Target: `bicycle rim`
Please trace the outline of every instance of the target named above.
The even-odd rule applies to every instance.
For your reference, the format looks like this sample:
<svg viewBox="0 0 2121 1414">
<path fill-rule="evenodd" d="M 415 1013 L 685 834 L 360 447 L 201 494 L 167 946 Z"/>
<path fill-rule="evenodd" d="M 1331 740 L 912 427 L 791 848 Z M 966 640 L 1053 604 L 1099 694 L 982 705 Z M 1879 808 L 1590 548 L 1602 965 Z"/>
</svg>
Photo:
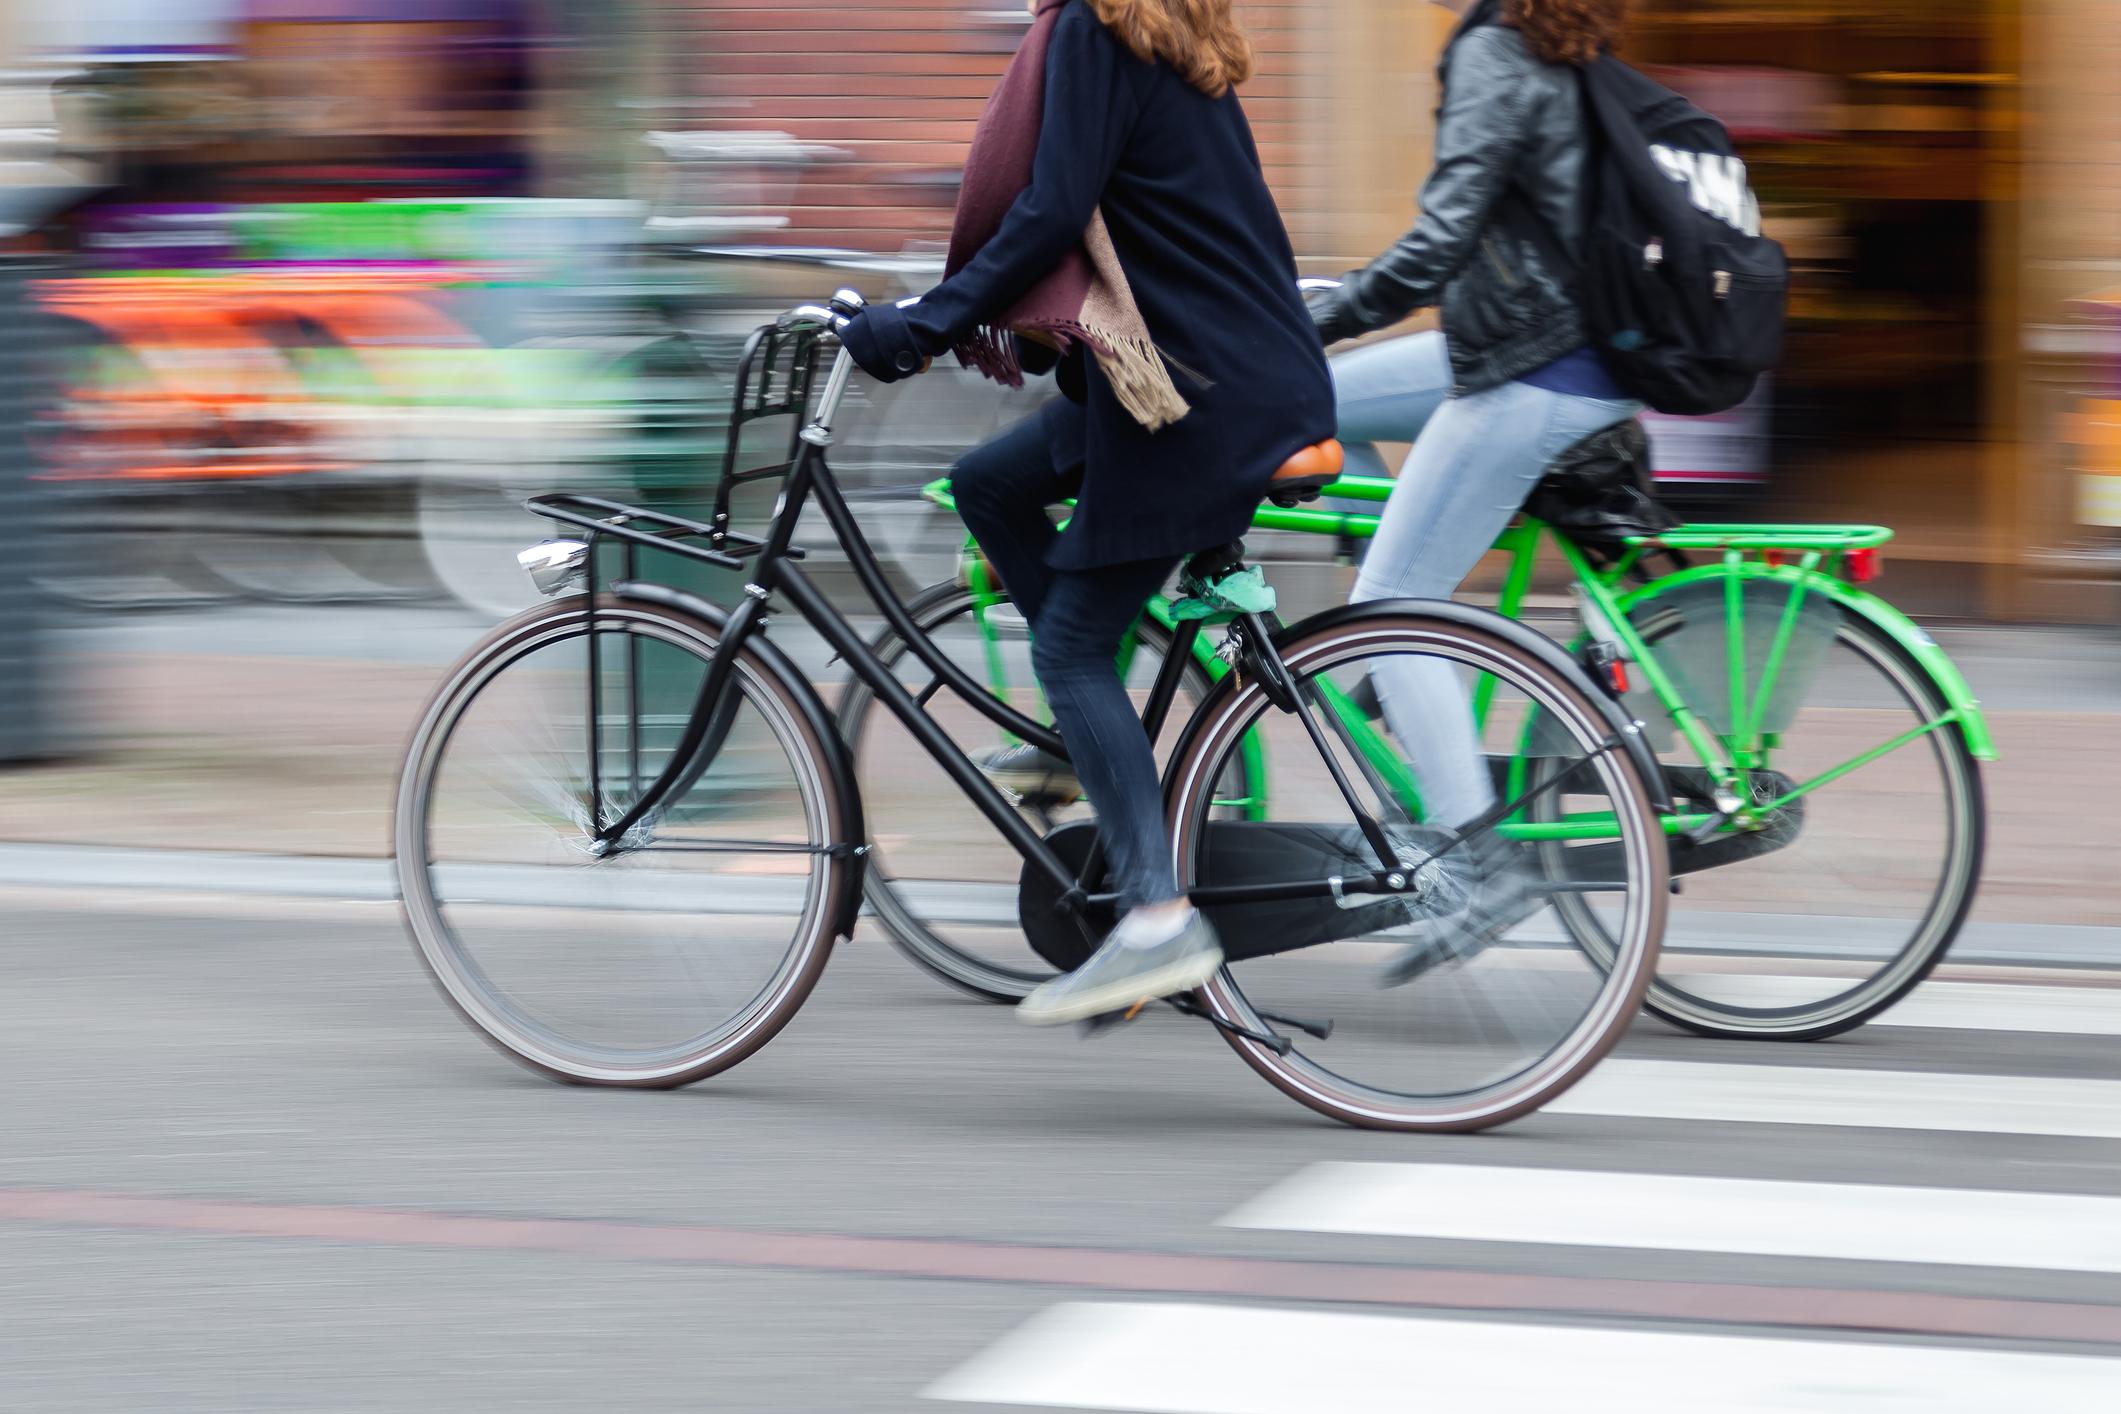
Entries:
<svg viewBox="0 0 2121 1414">
<path fill-rule="evenodd" d="M 743 1059 L 772 1035 L 800 1005 L 824 965 L 845 866 L 835 852 L 845 812 L 821 764 L 827 757 L 791 687 L 748 652 L 735 665 L 736 708 L 727 743 L 708 770 L 606 858 L 592 851 L 589 833 L 589 639 L 580 600 L 534 611 L 500 627 L 450 675 L 417 728 L 398 795 L 395 861 L 408 922 L 420 955 L 453 1007 L 477 1030 L 518 1062 L 555 1078 L 582 1083 L 651 1088 L 689 1083 Z M 610 601 L 596 613 L 600 818 L 614 820 L 670 757 L 716 645 L 712 629 L 677 613 Z"/>
<path fill-rule="evenodd" d="M 1603 1056 L 1626 1030 L 1653 969 L 1668 884 L 1659 822 L 1635 767 L 1578 681 L 1507 640 L 1396 609 L 1317 631 L 1292 630 L 1282 651 L 1290 669 L 1340 720 L 1324 733 L 1356 795 L 1386 830 L 1417 878 L 1447 839 L 1410 810 L 1396 814 L 1388 794 L 1403 792 L 1410 763 L 1386 719 L 1372 722 L 1341 704 L 1365 675 L 1390 686 L 1409 668 L 1444 672 L 1455 689 L 1466 673 L 1491 673 L 1498 681 L 1495 734 L 1534 711 L 1553 718 L 1570 744 L 1571 762 L 1614 818 L 1615 857 L 1598 865 L 1612 878 L 1590 878 L 1564 859 L 1540 880 L 1531 907 L 1487 940 L 1460 932 L 1458 955 L 1395 986 L 1385 980 L 1440 932 L 1412 903 L 1316 900 L 1253 928 L 1238 910 L 1217 911 L 1230 963 L 1199 995 L 1200 1003 L 1229 1026 L 1287 1039 L 1287 1055 L 1255 1037 L 1223 1033 L 1247 1063 L 1287 1094 L 1321 1113 L 1359 1126 L 1416 1131 L 1479 1130 L 1529 1112 L 1567 1089 Z M 1171 817 L 1182 880 L 1189 888 L 1218 883 L 1218 854 L 1240 861 L 1242 873 L 1262 881 L 1269 855 L 1206 819 L 1208 784 L 1245 731 L 1262 733 L 1274 828 L 1298 827 L 1348 854 L 1350 879 L 1378 870 L 1321 753 L 1295 717 L 1271 708 L 1258 684 L 1218 694 L 1203 711 L 1171 780 Z M 1550 889 L 1611 888 L 1626 921 L 1612 951 L 1593 957 L 1555 926 L 1544 899 Z"/>
</svg>

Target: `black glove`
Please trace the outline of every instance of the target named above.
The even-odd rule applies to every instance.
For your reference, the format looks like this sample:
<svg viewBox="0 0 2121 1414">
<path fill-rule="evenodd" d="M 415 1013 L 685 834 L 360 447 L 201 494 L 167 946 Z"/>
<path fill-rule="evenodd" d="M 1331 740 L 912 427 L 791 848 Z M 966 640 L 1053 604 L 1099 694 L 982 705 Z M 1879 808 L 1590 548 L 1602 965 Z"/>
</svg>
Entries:
<svg viewBox="0 0 2121 1414">
<path fill-rule="evenodd" d="M 1339 287 L 1314 289 L 1306 292 L 1305 301 L 1322 344 L 1327 346 L 1370 332 L 1352 306 L 1351 289 L 1356 272 L 1351 272 Z"/>
<path fill-rule="evenodd" d="M 853 318 L 840 332 L 841 341 L 858 366 L 879 383 L 892 383 L 917 374 L 927 366 L 928 358 L 917 346 L 903 312 L 896 305 L 884 303 L 869 306 Z"/>
</svg>

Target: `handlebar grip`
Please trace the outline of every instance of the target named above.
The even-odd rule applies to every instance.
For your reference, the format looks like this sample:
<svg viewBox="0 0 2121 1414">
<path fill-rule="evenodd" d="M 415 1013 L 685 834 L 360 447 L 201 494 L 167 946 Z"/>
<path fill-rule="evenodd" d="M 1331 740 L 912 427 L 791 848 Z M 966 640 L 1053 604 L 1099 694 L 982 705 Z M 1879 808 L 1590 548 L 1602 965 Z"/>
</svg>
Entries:
<svg viewBox="0 0 2121 1414">
<path fill-rule="evenodd" d="M 777 326 L 784 330 L 800 326 L 814 326 L 821 330 L 839 331 L 867 307 L 867 302 L 860 292 L 851 288 L 843 288 L 836 292 L 827 305 L 808 304 L 797 306 L 778 317 Z M 895 302 L 898 308 L 910 308 L 920 303 L 920 296 L 914 296 Z"/>
</svg>

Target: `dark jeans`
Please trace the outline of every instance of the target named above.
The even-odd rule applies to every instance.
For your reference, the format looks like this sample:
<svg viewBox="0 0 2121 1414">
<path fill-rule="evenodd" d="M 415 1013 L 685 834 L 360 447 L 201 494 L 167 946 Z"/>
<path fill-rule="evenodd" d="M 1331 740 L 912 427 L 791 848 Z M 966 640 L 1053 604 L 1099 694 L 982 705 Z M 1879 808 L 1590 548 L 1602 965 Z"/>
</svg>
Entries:
<svg viewBox="0 0 2121 1414">
<path fill-rule="evenodd" d="M 1164 558 L 1079 570 L 1056 570 L 1045 559 L 1058 535 L 1046 508 L 1074 494 L 1076 487 L 1056 467 L 1042 416 L 1034 416 L 965 456 L 952 472 L 953 493 L 960 513 L 1032 629 L 1032 662 L 1087 797 L 1095 810 L 1109 868 L 1124 908 L 1178 899 L 1157 770 L 1149 742 L 1117 669 L 1122 638 L 1178 562 Z"/>
</svg>

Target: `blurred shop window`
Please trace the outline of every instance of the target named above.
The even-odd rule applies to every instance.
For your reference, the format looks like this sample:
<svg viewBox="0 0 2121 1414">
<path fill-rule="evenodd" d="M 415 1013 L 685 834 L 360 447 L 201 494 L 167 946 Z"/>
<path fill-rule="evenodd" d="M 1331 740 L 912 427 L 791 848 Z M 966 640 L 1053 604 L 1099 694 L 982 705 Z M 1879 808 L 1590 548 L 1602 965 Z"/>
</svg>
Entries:
<svg viewBox="0 0 2121 1414">
<path fill-rule="evenodd" d="M 1768 229 L 1789 247 L 1794 269 L 1789 334 L 1769 405 L 1689 450 L 1668 472 L 1761 484 L 1792 507 L 1832 503 L 1848 514 L 1933 512 L 1939 524 L 1964 523 L 1975 511 L 1982 463 L 1975 449 L 1992 414 L 1985 357 L 1996 322 L 2010 317 L 1988 286 L 1989 233 L 2008 224 L 1998 164 L 2009 160 L 1997 98 L 2008 82 L 1989 43 L 1995 0 L 1637 0 L 1627 56 L 1730 125 L 1747 162 Z"/>
<path fill-rule="evenodd" d="M 240 26 L 249 82 L 262 119 L 252 178 L 282 189 L 308 181 L 314 195 L 346 197 L 420 190 L 428 194 L 519 195 L 529 191 L 536 28 L 531 0 L 247 0 Z"/>
</svg>

